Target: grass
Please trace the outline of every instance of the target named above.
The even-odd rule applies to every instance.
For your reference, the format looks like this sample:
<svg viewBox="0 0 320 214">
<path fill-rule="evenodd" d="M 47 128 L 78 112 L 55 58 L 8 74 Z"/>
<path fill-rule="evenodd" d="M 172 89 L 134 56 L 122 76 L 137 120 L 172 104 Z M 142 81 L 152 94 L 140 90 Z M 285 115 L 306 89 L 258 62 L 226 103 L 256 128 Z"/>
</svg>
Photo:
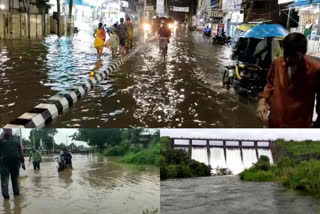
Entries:
<svg viewBox="0 0 320 214">
<path fill-rule="evenodd" d="M 315 154 L 320 154 L 320 142 L 318 141 L 313 141 L 309 140 L 303 141 L 285 141 L 281 139 L 274 142 L 278 145 L 284 148 L 295 155 Z"/>
<path fill-rule="evenodd" d="M 276 166 L 271 166 L 269 161 L 263 160 L 260 158 L 257 164 L 250 168 L 244 171 L 240 175 L 240 179 L 247 181 L 271 181 L 283 184 L 289 188 L 302 191 L 311 195 L 318 197 L 320 197 L 320 160 L 312 160 L 306 161 L 296 162 L 287 157 L 281 157 Z"/>
<path fill-rule="evenodd" d="M 122 163 L 134 164 L 141 165 L 151 165 L 155 166 L 160 167 L 160 143 L 154 143 L 156 144 L 151 144 L 146 150 L 142 150 L 136 153 L 130 152 L 124 155 L 124 156 L 121 160 Z"/>
<path fill-rule="evenodd" d="M 145 169 L 144 165 L 150 165 L 158 167 L 160 167 L 160 142 L 151 143 L 147 148 L 138 147 L 137 145 L 133 145 L 128 142 L 124 141 L 119 145 L 110 147 L 104 150 L 103 155 L 106 156 L 121 156 L 121 159 L 117 162 L 127 164 L 126 168 L 130 168 L 135 170 L 142 171 Z"/>
</svg>

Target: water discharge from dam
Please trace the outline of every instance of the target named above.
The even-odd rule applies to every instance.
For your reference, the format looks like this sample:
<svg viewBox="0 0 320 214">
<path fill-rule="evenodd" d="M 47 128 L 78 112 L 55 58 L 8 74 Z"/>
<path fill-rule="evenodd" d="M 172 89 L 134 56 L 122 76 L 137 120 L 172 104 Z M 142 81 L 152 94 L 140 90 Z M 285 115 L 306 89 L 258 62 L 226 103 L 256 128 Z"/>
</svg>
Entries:
<svg viewBox="0 0 320 214">
<path fill-rule="evenodd" d="M 240 148 L 226 148 L 226 157 L 223 148 L 210 148 L 209 157 L 207 148 L 203 147 L 192 147 L 192 152 L 191 158 L 207 165 L 211 165 L 214 173 L 217 168 L 228 168 L 233 174 L 237 174 L 241 173 L 244 169 L 249 168 L 255 163 L 257 162 L 257 154 L 255 148 L 249 149 L 242 149 L 242 158 L 241 156 L 241 152 Z M 270 149 L 257 149 L 259 157 L 262 155 L 266 156 L 270 159 L 270 163 L 274 163 L 273 162 L 272 154 Z"/>
</svg>

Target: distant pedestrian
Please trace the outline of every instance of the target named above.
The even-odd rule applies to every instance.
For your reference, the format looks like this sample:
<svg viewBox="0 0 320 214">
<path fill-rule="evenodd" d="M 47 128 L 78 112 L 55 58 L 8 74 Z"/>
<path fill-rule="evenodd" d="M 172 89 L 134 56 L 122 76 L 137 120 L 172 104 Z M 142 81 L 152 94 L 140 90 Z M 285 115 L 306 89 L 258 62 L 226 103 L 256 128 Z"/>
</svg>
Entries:
<svg viewBox="0 0 320 214">
<path fill-rule="evenodd" d="M 112 57 L 116 57 L 117 55 L 117 53 L 120 41 L 119 42 L 119 38 L 116 32 L 116 30 L 117 29 L 113 28 L 109 35 L 110 35 L 110 38 L 107 43 L 107 46 L 111 49 L 112 53 Z"/>
<path fill-rule="evenodd" d="M 0 136 L 0 164 L 1 182 L 1 186 L 2 194 L 5 199 L 9 199 L 9 192 L 8 188 L 9 184 L 9 177 L 11 177 L 11 181 L 14 195 L 16 196 L 20 195 L 18 179 L 19 175 L 20 165 L 25 170 L 24 158 L 22 149 L 21 145 L 16 137 L 12 135 L 12 129 L 5 129 Z"/>
<path fill-rule="evenodd" d="M 133 25 L 130 18 L 128 16 L 126 24 L 127 26 L 127 35 L 126 46 L 127 52 L 132 49 L 133 45 L 134 29 Z"/>
<path fill-rule="evenodd" d="M 106 36 L 106 33 L 102 23 L 99 23 L 98 27 L 95 31 L 93 35 L 95 39 L 94 44 L 95 47 L 97 51 L 97 55 L 99 59 L 100 58 L 102 54 L 104 48 Z"/>
<path fill-rule="evenodd" d="M 307 49 L 307 39 L 303 34 L 297 33 L 291 33 L 283 40 L 284 52 L 284 56 L 278 58 L 273 62 L 267 78 L 267 84 L 264 89 L 263 93 L 259 94 L 261 98 L 258 105 L 257 113 L 261 120 L 267 124 L 271 128 L 301 128 L 320 127 L 320 64 L 306 55 Z M 317 101 L 317 111 L 318 117 L 316 123 L 313 125 L 313 117 L 315 102 L 315 97 Z M 270 116 L 269 113 L 269 107 L 270 109 Z"/>
<path fill-rule="evenodd" d="M 119 41 L 120 47 L 120 52 L 121 56 L 125 56 L 126 54 L 125 46 L 127 37 L 127 26 L 128 25 L 124 24 L 124 20 L 122 17 L 120 20 L 120 26 L 119 24 L 117 32 L 119 37 L 120 43 Z"/>
<path fill-rule="evenodd" d="M 30 155 L 29 158 L 29 162 L 31 162 L 32 161 L 34 169 L 34 170 L 38 170 L 36 169 L 40 170 L 40 163 L 42 162 L 42 158 L 40 152 L 38 152 L 38 151 L 34 149 Z"/>
</svg>

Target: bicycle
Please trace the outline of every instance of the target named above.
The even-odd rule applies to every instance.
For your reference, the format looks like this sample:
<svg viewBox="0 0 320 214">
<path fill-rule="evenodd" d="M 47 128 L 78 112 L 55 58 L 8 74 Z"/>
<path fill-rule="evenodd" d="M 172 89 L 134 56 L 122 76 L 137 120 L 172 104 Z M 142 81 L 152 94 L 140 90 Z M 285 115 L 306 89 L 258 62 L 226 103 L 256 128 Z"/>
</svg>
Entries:
<svg viewBox="0 0 320 214">
<path fill-rule="evenodd" d="M 166 57 L 168 49 L 168 42 L 169 38 L 164 37 L 160 37 L 160 48 L 163 60 L 165 61 L 166 59 Z"/>
</svg>

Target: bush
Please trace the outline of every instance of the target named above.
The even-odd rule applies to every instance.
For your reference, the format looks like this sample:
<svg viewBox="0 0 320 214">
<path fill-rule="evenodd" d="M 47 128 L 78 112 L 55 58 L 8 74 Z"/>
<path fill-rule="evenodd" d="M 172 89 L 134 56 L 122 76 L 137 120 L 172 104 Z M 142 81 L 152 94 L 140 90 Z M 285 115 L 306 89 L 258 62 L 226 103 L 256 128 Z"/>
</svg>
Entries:
<svg viewBox="0 0 320 214">
<path fill-rule="evenodd" d="M 255 166 L 254 167 L 258 170 L 268 171 L 271 167 L 269 158 L 266 156 L 261 155 L 257 163 L 253 165 Z"/>
<path fill-rule="evenodd" d="M 240 174 L 240 178 L 241 180 L 250 181 L 256 181 L 261 182 L 270 181 L 274 180 L 274 174 L 270 171 L 256 171 L 255 169 L 251 168 L 246 170 L 241 173 Z"/>
<path fill-rule="evenodd" d="M 122 158 L 121 162 L 125 163 L 143 165 L 153 165 L 159 167 L 160 167 L 160 144 L 158 143 L 154 143 L 156 144 L 153 144 L 148 148 L 144 150 L 142 150 L 136 153 L 132 153 L 132 152 L 125 154 L 126 155 Z"/>
<path fill-rule="evenodd" d="M 177 178 L 184 178 L 204 176 L 211 176 L 211 167 L 197 161 L 193 160 L 189 157 L 188 153 L 182 150 L 175 150 L 170 148 L 169 145 L 170 143 L 168 138 L 164 137 L 160 139 L 161 144 L 160 165 L 160 174 L 161 172 L 160 179 Z"/>
</svg>

